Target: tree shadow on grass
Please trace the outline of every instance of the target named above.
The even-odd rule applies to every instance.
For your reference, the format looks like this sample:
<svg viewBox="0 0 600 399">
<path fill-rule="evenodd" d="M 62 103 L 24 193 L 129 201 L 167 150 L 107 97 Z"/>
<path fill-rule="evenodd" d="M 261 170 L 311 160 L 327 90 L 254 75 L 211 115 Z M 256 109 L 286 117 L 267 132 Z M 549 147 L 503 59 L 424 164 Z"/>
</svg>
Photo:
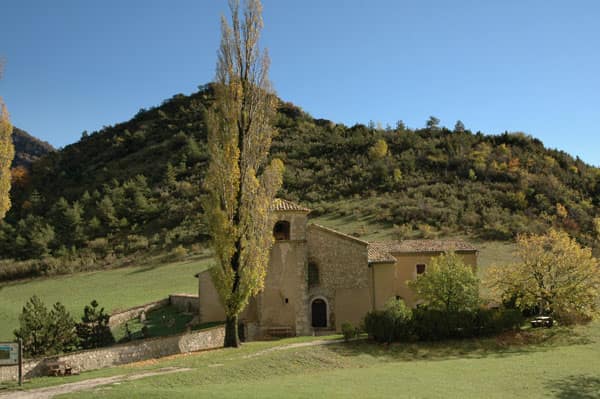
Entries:
<svg viewBox="0 0 600 399">
<path fill-rule="evenodd" d="M 547 385 L 552 392 L 554 397 L 560 399 L 600 399 L 600 377 L 587 375 L 573 375 L 563 379 L 550 381 Z"/>
<path fill-rule="evenodd" d="M 473 339 L 439 341 L 433 342 L 413 342 L 382 344 L 367 340 L 359 340 L 341 344 L 330 345 L 329 349 L 342 356 L 372 356 L 381 360 L 398 361 L 439 360 L 494 357 L 505 357 L 522 355 L 530 353 L 546 351 L 560 346 L 575 345 L 585 345 L 595 342 L 587 336 L 566 328 L 558 329 L 530 332 L 526 331 L 505 333 L 496 337 Z"/>
</svg>

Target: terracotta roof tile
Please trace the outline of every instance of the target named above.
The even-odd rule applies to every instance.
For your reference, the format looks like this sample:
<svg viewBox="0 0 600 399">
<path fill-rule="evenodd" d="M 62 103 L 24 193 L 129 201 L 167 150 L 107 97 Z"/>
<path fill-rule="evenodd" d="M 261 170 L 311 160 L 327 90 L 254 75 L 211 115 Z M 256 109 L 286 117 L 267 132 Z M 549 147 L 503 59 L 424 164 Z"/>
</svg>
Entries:
<svg viewBox="0 0 600 399">
<path fill-rule="evenodd" d="M 284 200 L 285 199 L 275 198 L 270 208 L 271 211 L 293 211 L 306 212 L 310 212 L 310 209 L 301 206 L 290 201 Z"/>
<path fill-rule="evenodd" d="M 376 245 L 381 250 L 387 251 L 389 253 L 402 253 L 425 252 L 467 251 L 476 251 L 477 249 L 471 244 L 461 240 L 427 240 L 422 240 L 382 241 L 370 243 Z"/>
<path fill-rule="evenodd" d="M 396 263 L 396 258 L 391 255 L 386 249 L 386 248 L 379 245 L 379 243 L 370 243 L 368 247 L 368 263 Z"/>
<path fill-rule="evenodd" d="M 385 263 L 396 262 L 393 254 L 408 253 L 434 253 L 450 251 L 476 251 L 477 249 L 467 242 L 460 240 L 405 240 L 401 241 L 385 241 L 369 242 L 368 255 L 369 263 Z"/>
</svg>

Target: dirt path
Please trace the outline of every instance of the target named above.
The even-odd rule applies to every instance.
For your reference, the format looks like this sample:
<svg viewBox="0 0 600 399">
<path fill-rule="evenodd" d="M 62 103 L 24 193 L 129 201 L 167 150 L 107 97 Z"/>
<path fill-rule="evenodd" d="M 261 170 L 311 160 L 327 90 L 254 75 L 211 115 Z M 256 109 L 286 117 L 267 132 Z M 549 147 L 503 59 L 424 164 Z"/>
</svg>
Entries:
<svg viewBox="0 0 600 399">
<path fill-rule="evenodd" d="M 189 368 L 181 368 L 169 367 L 152 371 L 127 375 L 123 375 L 101 378 L 97 378 L 71 383 L 49 387 L 16 392 L 12 392 L 4 394 L 0 394 L 0 399 L 50 399 L 57 395 L 71 393 L 90 389 L 101 386 L 120 382 L 131 381 L 147 377 L 189 371 Z"/>
<path fill-rule="evenodd" d="M 70 393 L 87 390 L 106 385 L 134 380 L 159 375 L 189 371 L 192 369 L 186 368 L 169 367 L 151 371 L 126 375 L 119 375 L 110 377 L 96 378 L 70 383 L 50 387 L 5 393 L 0 393 L 0 399 L 50 399 L 57 395 Z M 271 352 L 311 346 L 328 345 L 343 342 L 343 340 L 338 339 L 334 340 L 319 340 L 278 346 L 270 348 L 247 355 L 242 356 L 242 358 L 251 358 L 260 356 Z M 222 364 L 213 364 L 208 367 L 224 366 Z"/>
</svg>

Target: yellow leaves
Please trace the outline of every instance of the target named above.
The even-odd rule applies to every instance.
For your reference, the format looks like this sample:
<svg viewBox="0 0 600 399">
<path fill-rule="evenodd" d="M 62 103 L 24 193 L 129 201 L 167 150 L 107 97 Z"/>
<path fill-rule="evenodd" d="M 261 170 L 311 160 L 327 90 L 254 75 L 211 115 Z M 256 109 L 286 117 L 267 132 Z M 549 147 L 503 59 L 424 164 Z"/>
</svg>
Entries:
<svg viewBox="0 0 600 399">
<path fill-rule="evenodd" d="M 231 26 L 223 19 L 221 44 L 217 64 L 214 104 L 209 111 L 207 121 L 210 162 L 205 181 L 205 187 L 208 193 L 203 202 L 207 222 L 218 263 L 211 273 L 228 316 L 234 316 L 243 310 L 251 296 L 259 292 L 262 288 L 268 264 L 269 253 L 273 240 L 268 209 L 282 183 L 283 162 L 274 159 L 270 165 L 266 165 L 273 134 L 273 121 L 276 103 L 268 78 L 269 60 L 265 53 L 261 54 L 258 44 L 262 22 L 260 0 L 247 0 L 242 15 L 239 9 L 239 1 L 232 0 L 230 4 L 232 17 Z"/>
<path fill-rule="evenodd" d="M 519 171 L 520 165 L 520 159 L 518 158 L 511 158 L 508 163 L 508 169 L 511 173 L 515 173 Z"/>
<path fill-rule="evenodd" d="M 594 225 L 594 229 L 598 240 L 599 239 L 600 241 L 600 218 L 596 218 L 593 221 Z"/>
<path fill-rule="evenodd" d="M 369 155 L 374 159 L 382 159 L 386 157 L 388 153 L 388 146 L 385 140 L 383 139 L 379 139 L 369 150 Z"/>
<path fill-rule="evenodd" d="M 393 182 L 397 184 L 402 182 L 403 178 L 403 176 L 401 171 L 399 168 L 395 168 L 393 172 Z"/>
<path fill-rule="evenodd" d="M 11 180 L 10 166 L 14 157 L 14 148 L 12 140 L 12 126 L 9 119 L 9 115 L 5 105 L 0 96 L 0 220 L 4 218 L 6 212 L 10 209 L 11 203 L 9 194 L 10 190 Z"/>
<path fill-rule="evenodd" d="M 517 240 L 517 251 L 521 261 L 514 265 L 492 268 L 488 273 L 487 282 L 501 299 L 517 299 L 522 307 L 540 306 L 545 311 L 561 314 L 575 314 L 589 316 L 599 313 L 597 299 L 600 292 L 600 268 L 589 248 L 583 248 L 565 232 L 552 229 L 547 234 L 519 236 Z"/>
<path fill-rule="evenodd" d="M 560 203 L 557 203 L 556 206 L 556 215 L 561 219 L 563 219 L 567 217 L 568 216 L 568 212 L 565 206 Z"/>
<path fill-rule="evenodd" d="M 30 176 L 29 172 L 25 167 L 21 166 L 16 167 L 11 169 L 11 179 L 12 185 L 17 186 L 21 188 L 26 188 L 29 184 L 30 180 Z"/>
</svg>

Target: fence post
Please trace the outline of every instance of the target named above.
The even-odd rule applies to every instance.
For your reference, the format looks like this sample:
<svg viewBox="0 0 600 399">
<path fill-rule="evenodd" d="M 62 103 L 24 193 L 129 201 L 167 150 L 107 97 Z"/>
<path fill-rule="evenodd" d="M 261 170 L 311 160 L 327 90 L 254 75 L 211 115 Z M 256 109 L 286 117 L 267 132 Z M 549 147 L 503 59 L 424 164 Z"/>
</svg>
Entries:
<svg viewBox="0 0 600 399">
<path fill-rule="evenodd" d="M 19 386 L 22 386 L 23 380 L 23 345 L 22 338 L 19 338 L 18 341 L 18 382 Z"/>
</svg>

